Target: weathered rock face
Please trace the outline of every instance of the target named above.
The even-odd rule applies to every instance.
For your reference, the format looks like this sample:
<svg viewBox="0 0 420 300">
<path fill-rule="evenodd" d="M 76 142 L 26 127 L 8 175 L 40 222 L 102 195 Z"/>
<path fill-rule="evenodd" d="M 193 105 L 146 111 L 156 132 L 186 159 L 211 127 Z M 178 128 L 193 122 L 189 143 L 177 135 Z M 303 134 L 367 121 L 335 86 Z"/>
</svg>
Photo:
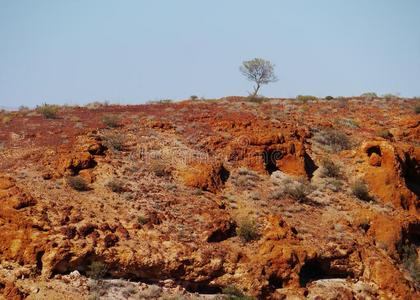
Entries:
<svg viewBox="0 0 420 300">
<path fill-rule="evenodd" d="M 391 203 L 397 207 L 408 209 L 416 210 L 419 202 L 418 191 L 418 182 L 420 182 L 419 163 L 419 147 L 409 147 L 402 145 L 397 147 L 385 141 L 369 141 L 362 144 L 357 159 L 362 159 L 364 162 L 361 168 L 361 172 L 365 174 L 364 177 L 370 188 L 372 193 L 384 202 Z"/>
<path fill-rule="evenodd" d="M 292 175 L 310 177 L 316 168 L 315 164 L 307 152 L 306 140 L 310 135 L 308 130 L 304 128 L 296 128 L 292 126 L 282 126 L 268 122 L 254 119 L 250 121 L 225 121 L 214 123 L 216 133 L 222 132 L 226 135 L 233 137 L 226 141 L 225 138 L 218 138 L 217 134 L 208 138 L 203 141 L 203 145 L 209 153 L 214 153 L 235 166 L 235 167 L 242 166 L 264 173 L 270 173 L 279 170 Z"/>
<path fill-rule="evenodd" d="M 62 156 L 59 160 L 57 169 L 60 174 L 71 175 L 77 175 L 82 170 L 92 168 L 96 165 L 94 158 L 90 153 L 86 152 L 79 153 L 69 153 Z"/>
<path fill-rule="evenodd" d="M 2 243 L 0 243 L 0 253 L 3 259 L 16 261 L 23 264 L 32 263 L 36 264 L 39 259 L 41 259 L 47 245 L 43 243 L 46 236 L 45 230 L 49 227 L 47 220 L 40 218 L 33 218 L 32 215 L 39 217 L 36 213 L 36 207 L 37 201 L 30 195 L 24 192 L 14 184 L 16 182 L 9 177 L 0 175 L 0 214 L 1 218 L 0 220 Z"/>
<path fill-rule="evenodd" d="M 56 170 L 55 175 L 58 177 L 65 175 L 74 176 L 80 174 L 88 182 L 94 182 L 94 176 L 91 171 L 97 164 L 97 161 L 95 160 L 95 156 L 103 156 L 107 148 L 101 143 L 100 139 L 93 139 L 91 138 L 84 141 L 80 144 L 75 147 L 71 150 L 65 150 L 59 153 L 56 165 Z"/>
</svg>

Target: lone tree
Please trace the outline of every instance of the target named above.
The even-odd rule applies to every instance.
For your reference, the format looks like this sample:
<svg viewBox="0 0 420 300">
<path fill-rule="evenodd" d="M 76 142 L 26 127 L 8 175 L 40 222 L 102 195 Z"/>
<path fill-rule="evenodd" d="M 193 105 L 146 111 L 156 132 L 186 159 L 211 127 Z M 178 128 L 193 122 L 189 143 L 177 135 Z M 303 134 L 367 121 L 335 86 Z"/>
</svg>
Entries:
<svg viewBox="0 0 420 300">
<path fill-rule="evenodd" d="M 255 58 L 252 60 L 244 61 L 240 67 L 240 70 L 243 75 L 248 78 L 249 81 L 255 82 L 254 91 L 252 97 L 256 96 L 261 86 L 262 85 L 277 81 L 277 78 L 274 73 L 274 65 L 270 61 L 259 58 Z"/>
</svg>

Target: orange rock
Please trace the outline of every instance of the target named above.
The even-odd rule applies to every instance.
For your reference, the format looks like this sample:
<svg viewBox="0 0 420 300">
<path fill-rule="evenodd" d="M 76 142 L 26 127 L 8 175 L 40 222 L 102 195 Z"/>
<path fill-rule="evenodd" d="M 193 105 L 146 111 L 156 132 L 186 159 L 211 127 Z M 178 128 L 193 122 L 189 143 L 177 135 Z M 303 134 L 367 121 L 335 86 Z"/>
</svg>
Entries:
<svg viewBox="0 0 420 300">
<path fill-rule="evenodd" d="M 87 183 L 93 183 L 95 181 L 95 177 L 96 177 L 93 173 L 92 169 L 84 169 L 80 171 L 79 172 L 79 176 L 83 178 Z"/>
<path fill-rule="evenodd" d="M 264 125 L 257 123 L 251 125 L 254 125 L 247 129 L 240 138 L 229 143 L 223 150 L 228 161 L 253 169 L 257 171 L 270 173 L 276 170 L 280 170 L 291 175 L 300 176 L 311 177 L 316 167 L 313 161 L 306 151 L 305 140 L 309 135 L 305 130 L 300 131 L 295 129 L 269 127 L 268 123 Z"/>
<path fill-rule="evenodd" d="M 8 177 L 0 177 L 0 190 L 6 190 L 14 186 L 14 183 L 12 179 Z"/>
<path fill-rule="evenodd" d="M 376 153 L 372 153 L 372 154 L 369 159 L 369 163 L 371 166 L 375 166 L 377 167 L 381 166 L 381 157 Z"/>
<path fill-rule="evenodd" d="M 364 174 L 364 180 L 368 183 L 371 193 L 379 198 L 381 201 L 391 203 L 396 207 L 415 210 L 419 201 L 417 195 L 408 188 L 406 180 L 411 177 L 413 181 L 420 182 L 419 164 L 420 158 L 419 152 L 412 147 L 407 148 L 403 145 L 393 145 L 387 141 L 369 141 L 363 143 L 358 152 L 357 159 L 361 159 L 366 163 L 359 166 L 359 170 Z"/>
<path fill-rule="evenodd" d="M 24 208 L 36 205 L 37 203 L 37 201 L 33 198 L 31 196 L 22 194 L 23 195 L 16 196 L 11 199 L 12 205 L 13 208 L 18 210 Z"/>
<path fill-rule="evenodd" d="M 223 164 L 219 163 L 194 163 L 186 169 L 182 170 L 180 174 L 181 179 L 186 186 L 197 188 L 213 192 L 216 192 L 224 183 L 227 179 L 229 175 L 229 171 L 224 168 Z"/>
<path fill-rule="evenodd" d="M 3 297 L 4 295 L 5 299 L 12 300 L 22 300 L 26 298 L 27 294 L 23 293 L 18 287 L 17 288 L 13 282 L 7 282 L 5 286 L 3 292 Z"/>
<path fill-rule="evenodd" d="M 81 170 L 95 167 L 97 163 L 96 162 L 93 155 L 88 152 L 80 152 L 78 153 L 72 153 L 61 156 L 58 162 L 57 171 L 58 169 L 59 174 L 64 175 L 78 175 Z"/>
</svg>

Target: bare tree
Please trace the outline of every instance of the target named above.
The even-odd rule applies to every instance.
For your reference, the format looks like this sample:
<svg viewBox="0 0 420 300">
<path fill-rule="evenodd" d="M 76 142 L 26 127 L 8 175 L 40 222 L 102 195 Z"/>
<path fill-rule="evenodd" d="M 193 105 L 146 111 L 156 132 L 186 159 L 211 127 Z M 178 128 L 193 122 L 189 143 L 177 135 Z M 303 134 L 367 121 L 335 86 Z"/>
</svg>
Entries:
<svg viewBox="0 0 420 300">
<path fill-rule="evenodd" d="M 244 61 L 240 67 L 241 72 L 249 81 L 255 82 L 254 91 L 252 95 L 254 97 L 257 95 L 259 90 L 262 85 L 277 81 L 277 77 L 274 73 L 274 65 L 270 61 L 259 58 L 255 58 L 252 60 Z"/>
</svg>

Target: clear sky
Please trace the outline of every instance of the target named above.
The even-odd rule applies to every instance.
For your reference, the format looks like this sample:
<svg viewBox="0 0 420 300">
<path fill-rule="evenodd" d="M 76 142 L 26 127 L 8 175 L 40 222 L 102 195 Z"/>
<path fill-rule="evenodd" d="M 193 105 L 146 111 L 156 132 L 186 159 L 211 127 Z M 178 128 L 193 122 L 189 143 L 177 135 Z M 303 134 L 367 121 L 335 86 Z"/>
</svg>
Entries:
<svg viewBox="0 0 420 300">
<path fill-rule="evenodd" d="M 299 94 L 310 94 L 318 96 L 358 95 L 363 92 L 400 93 L 404 96 L 420 96 L 420 0 L 414 0 L 242 0 L 51 0 L 0 0 L 0 106 L 33 105 L 43 103 L 87 103 L 95 100 L 125 103 L 138 103 L 162 98 L 184 99 L 193 94 L 209 98 L 233 95 L 247 95 L 252 85 L 237 70 L 243 60 L 260 57 L 270 60 L 276 65 L 277 82 L 263 87 L 261 93 L 266 96 L 281 97 L 293 97 Z"/>
</svg>

